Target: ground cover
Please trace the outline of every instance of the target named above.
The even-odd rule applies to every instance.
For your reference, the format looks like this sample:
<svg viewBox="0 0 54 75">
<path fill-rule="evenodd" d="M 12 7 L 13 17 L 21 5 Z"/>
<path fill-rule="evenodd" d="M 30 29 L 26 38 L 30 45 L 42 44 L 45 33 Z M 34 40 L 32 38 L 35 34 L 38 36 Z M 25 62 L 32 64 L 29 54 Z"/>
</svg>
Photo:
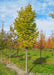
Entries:
<svg viewBox="0 0 54 75">
<path fill-rule="evenodd" d="M 28 72 L 34 72 L 34 73 L 38 72 L 38 73 L 54 73 L 54 65 L 53 64 L 54 63 L 54 56 L 52 56 L 52 52 L 51 51 L 50 52 L 48 50 L 47 51 L 45 51 L 44 50 L 42 51 L 42 58 L 41 58 L 42 62 L 40 62 L 40 51 L 37 50 L 30 50 L 28 51 L 28 58 L 34 59 L 34 60 L 30 60 L 28 59 Z M 25 51 L 21 50 L 18 53 L 18 55 L 24 57 L 24 58 L 20 58 L 20 57 L 14 57 L 14 56 L 11 56 L 11 63 L 13 63 L 15 64 L 18 65 L 18 67 L 22 69 L 25 70 L 25 63 L 26 62 L 24 58 L 25 58 Z M 5 60 L 7 61 L 9 61 L 9 55 L 3 54 L 3 59 L 6 58 Z M 13 50 L 11 50 L 11 55 L 17 55 L 17 50 L 14 50 L 14 53 Z M 8 53 L 9 54 L 10 51 L 9 50 L 6 51 L 6 50 L 3 50 L 4 53 Z M 0 54 L 1 55 L 1 54 Z M 1 57 L 1 56 L 0 56 Z M 44 61 L 44 62 L 43 61 Z M 47 63 L 48 62 L 48 63 Z"/>
<path fill-rule="evenodd" d="M 6 67 L 6 65 L 2 63 L 0 63 L 0 75 L 16 75 L 16 72 Z"/>
</svg>

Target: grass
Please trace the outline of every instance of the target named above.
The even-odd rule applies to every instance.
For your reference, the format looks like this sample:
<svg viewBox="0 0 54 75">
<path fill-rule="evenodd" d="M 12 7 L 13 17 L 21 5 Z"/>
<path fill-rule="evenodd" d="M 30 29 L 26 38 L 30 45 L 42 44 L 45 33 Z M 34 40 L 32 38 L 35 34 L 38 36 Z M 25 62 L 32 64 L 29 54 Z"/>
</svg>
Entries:
<svg viewBox="0 0 54 75">
<path fill-rule="evenodd" d="M 16 75 L 16 72 L 11 70 L 8 68 L 7 68 L 5 64 L 1 63 L 0 64 L 0 75 Z"/>
<path fill-rule="evenodd" d="M 48 51 L 44 50 L 42 52 L 42 56 L 41 60 L 45 62 L 40 62 L 40 51 L 38 50 L 29 50 L 28 53 L 28 58 L 34 59 L 36 60 L 34 61 L 28 59 L 28 72 L 41 73 L 52 73 L 54 75 L 54 65 L 52 63 L 54 63 L 54 59 L 52 55 L 52 54 L 51 50 L 50 52 L 47 50 Z M 25 70 L 25 68 L 26 60 L 22 58 L 18 57 L 11 57 L 11 62 L 18 65 L 18 67 L 24 70 Z M 26 57 L 25 56 L 25 51 L 21 50 L 20 50 L 18 54 L 20 56 Z M 11 51 L 11 55 L 17 55 L 17 50 L 14 51 L 14 53 L 12 49 Z M 8 57 L 9 59 L 9 55 L 6 55 L 3 54 L 3 58 L 7 58 L 5 59 L 9 60 Z M 4 50 L 2 51 L 6 53 L 6 50 Z M 7 50 L 7 53 L 9 54 L 9 50 Z M 50 62 L 50 63 L 46 63 L 46 62 Z M 38 61 L 38 62 L 37 63 L 37 61 Z"/>
</svg>

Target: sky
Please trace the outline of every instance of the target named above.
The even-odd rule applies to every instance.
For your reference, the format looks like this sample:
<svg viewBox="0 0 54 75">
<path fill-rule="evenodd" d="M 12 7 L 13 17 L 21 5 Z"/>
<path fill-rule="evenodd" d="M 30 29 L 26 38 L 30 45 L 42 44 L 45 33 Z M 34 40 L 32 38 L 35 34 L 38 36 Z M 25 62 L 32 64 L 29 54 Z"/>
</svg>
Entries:
<svg viewBox="0 0 54 75">
<path fill-rule="evenodd" d="M 53 30 L 54 33 L 54 19 L 51 19 L 53 18 L 49 15 L 48 14 L 49 12 L 54 13 L 54 0 L 0 0 L 0 29 L 1 31 L 2 23 L 3 21 L 4 23 L 4 30 L 7 31 L 8 31 L 11 24 L 13 24 L 14 21 L 17 16 L 18 16 L 17 11 L 19 11 L 21 7 L 25 8 L 25 6 L 26 6 L 30 3 L 32 6 L 32 10 L 35 10 L 36 11 L 37 19 L 36 17 L 35 21 L 37 25 L 37 27 L 40 33 L 41 30 L 43 30 L 43 32 L 46 36 L 46 38 L 50 37 Z"/>
</svg>

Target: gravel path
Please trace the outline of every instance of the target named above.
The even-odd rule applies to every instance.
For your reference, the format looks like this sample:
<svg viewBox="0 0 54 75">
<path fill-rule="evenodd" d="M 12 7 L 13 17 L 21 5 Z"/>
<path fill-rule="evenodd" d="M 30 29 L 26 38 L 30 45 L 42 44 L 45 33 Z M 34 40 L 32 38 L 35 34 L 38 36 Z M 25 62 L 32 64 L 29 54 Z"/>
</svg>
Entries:
<svg viewBox="0 0 54 75">
<path fill-rule="evenodd" d="M 9 64 L 5 65 L 9 68 L 11 68 L 11 69 L 16 71 L 17 73 L 17 75 L 25 75 L 25 71 L 24 71 L 20 69 L 14 64 Z"/>
<path fill-rule="evenodd" d="M 6 65 L 6 67 L 10 68 L 11 70 L 15 70 L 17 72 L 17 75 L 26 75 L 26 71 L 21 70 L 16 64 L 9 64 L 8 62 L 7 63 L 5 61 L 2 61 L 2 62 L 0 61 L 1 63 L 4 63 Z M 32 73 L 30 72 L 28 73 L 28 75 L 38 75 L 38 74 Z M 39 74 L 39 75 L 41 75 Z"/>
<path fill-rule="evenodd" d="M 17 73 L 17 75 L 26 75 L 26 72 L 20 69 L 14 64 L 6 64 L 7 67 L 13 69 L 11 70 L 15 70 Z M 37 75 L 33 73 L 32 73 L 27 74 L 30 75 Z"/>
</svg>

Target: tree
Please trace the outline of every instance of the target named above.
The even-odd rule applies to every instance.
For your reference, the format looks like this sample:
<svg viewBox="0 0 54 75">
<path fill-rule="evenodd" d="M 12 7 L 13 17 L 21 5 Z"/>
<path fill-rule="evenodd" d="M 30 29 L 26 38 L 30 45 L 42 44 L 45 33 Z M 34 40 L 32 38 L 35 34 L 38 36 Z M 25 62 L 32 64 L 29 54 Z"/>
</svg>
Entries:
<svg viewBox="0 0 54 75">
<path fill-rule="evenodd" d="M 38 48 L 38 41 L 33 42 L 35 43 L 35 46 L 33 47 Z"/>
<path fill-rule="evenodd" d="M 40 35 L 40 42 L 39 43 L 40 47 L 39 45 L 40 51 L 40 63 L 41 61 L 41 57 L 42 49 L 44 49 L 46 44 L 45 39 L 45 34 L 44 36 L 42 29 Z"/>
<path fill-rule="evenodd" d="M 6 33 L 6 37 L 4 43 L 4 45 L 6 49 L 6 52 L 8 48 L 10 52 L 9 53 L 9 65 L 10 63 L 11 53 L 11 49 L 13 49 L 13 45 L 14 35 L 13 36 L 14 32 L 14 28 L 10 25 L 10 30 Z"/>
<path fill-rule="evenodd" d="M 47 47 L 49 50 L 50 53 L 51 44 L 50 46 L 51 39 L 49 38 L 48 38 L 47 43 Z"/>
<path fill-rule="evenodd" d="M 0 34 L 0 43 L 1 55 L 1 62 L 2 60 L 2 54 L 4 46 L 3 43 L 4 43 L 4 39 L 5 35 L 4 36 L 4 31 L 3 26 L 4 28 L 4 22 L 2 22 L 2 28 Z"/>
<path fill-rule="evenodd" d="M 11 49 L 13 49 L 13 44 L 14 46 L 13 42 L 14 38 L 14 29 L 10 24 L 10 29 L 8 37 L 8 46 L 10 51 L 9 58 L 9 63 L 10 65 L 11 53 Z"/>
<path fill-rule="evenodd" d="M 54 33 L 52 31 L 51 40 L 50 45 L 51 43 L 51 47 L 53 50 L 52 51 L 52 55 L 54 55 Z"/>
<path fill-rule="evenodd" d="M 29 47 L 33 47 L 35 45 L 33 45 L 35 40 L 36 40 L 37 37 L 39 32 L 38 31 L 37 32 L 38 28 L 36 28 L 36 24 L 35 21 L 36 15 L 35 11 L 33 11 L 30 4 L 29 5 L 24 8 L 26 9 L 22 8 L 20 9 L 22 10 L 18 11 L 18 18 L 17 16 L 14 23 L 14 27 L 16 31 L 16 35 L 18 36 L 18 41 L 22 44 L 22 48 L 23 46 L 26 50 L 26 75 L 27 75 L 27 50 Z"/>
<path fill-rule="evenodd" d="M 54 43 L 54 38 L 51 38 L 51 48 L 53 48 L 54 50 L 53 45 L 54 47 L 53 41 Z M 48 13 L 51 17 L 52 16 L 53 19 L 54 17 L 54 13 Z M 52 54 L 53 56 L 53 51 Z M 53 35 L 53 34 L 52 33 L 52 35 Z"/>
</svg>

